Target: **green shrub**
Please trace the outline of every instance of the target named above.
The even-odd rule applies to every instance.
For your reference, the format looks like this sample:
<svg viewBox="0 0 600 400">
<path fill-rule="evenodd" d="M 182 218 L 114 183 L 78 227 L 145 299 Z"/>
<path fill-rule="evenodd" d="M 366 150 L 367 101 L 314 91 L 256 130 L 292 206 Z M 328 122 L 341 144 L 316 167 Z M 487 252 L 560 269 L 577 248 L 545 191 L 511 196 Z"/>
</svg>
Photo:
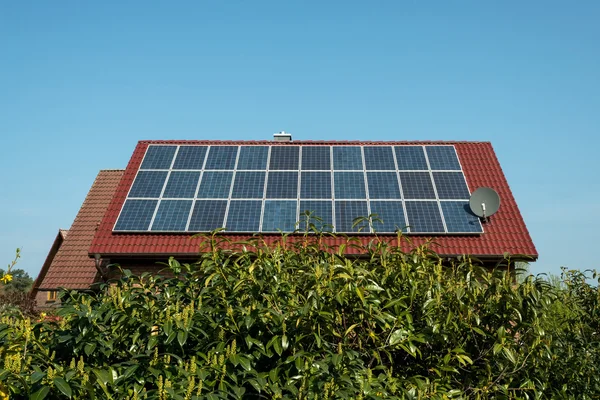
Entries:
<svg viewBox="0 0 600 400">
<path fill-rule="evenodd" d="M 566 271 L 563 288 L 531 276 L 517 283 L 509 271 L 488 271 L 466 256 L 449 265 L 423 246 L 407 254 L 374 238 L 360 259 L 344 256 L 345 246 L 335 251 L 321 248 L 320 235 L 309 236 L 295 245 L 284 236 L 280 245 L 268 247 L 257 239 L 240 252 L 219 251 L 218 234 L 207 238 L 211 251 L 202 254 L 196 264 L 180 264 L 171 258 L 168 267 L 175 278 L 146 275 L 136 277 L 123 270 L 124 278 L 102 287 L 98 293 L 65 292 L 65 302 L 58 312 L 59 319 L 33 321 L 15 314 L 4 314 L 0 322 L 0 381 L 11 396 L 37 399 L 67 397 L 79 398 L 218 399 L 324 399 L 569 398 L 596 398 L 600 396 L 598 306 L 598 288 L 587 284 L 584 274 Z M 347 246 L 358 246 L 350 239 Z"/>
</svg>

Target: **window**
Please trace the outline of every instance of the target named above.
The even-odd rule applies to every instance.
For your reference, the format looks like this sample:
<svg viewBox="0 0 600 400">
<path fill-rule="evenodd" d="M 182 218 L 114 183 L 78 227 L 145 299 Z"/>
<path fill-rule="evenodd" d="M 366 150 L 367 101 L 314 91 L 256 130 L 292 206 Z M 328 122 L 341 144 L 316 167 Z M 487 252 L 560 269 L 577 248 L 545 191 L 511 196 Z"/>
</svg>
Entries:
<svg viewBox="0 0 600 400">
<path fill-rule="evenodd" d="M 47 301 L 56 301 L 57 299 L 57 291 L 48 291 L 47 294 Z"/>
</svg>

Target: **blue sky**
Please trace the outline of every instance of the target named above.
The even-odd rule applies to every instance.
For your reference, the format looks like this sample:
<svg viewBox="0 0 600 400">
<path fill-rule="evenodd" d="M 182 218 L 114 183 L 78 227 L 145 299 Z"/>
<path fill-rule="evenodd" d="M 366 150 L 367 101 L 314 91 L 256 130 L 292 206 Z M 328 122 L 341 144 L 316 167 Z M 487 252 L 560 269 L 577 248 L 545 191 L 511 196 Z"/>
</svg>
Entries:
<svg viewBox="0 0 600 400">
<path fill-rule="evenodd" d="M 594 257 L 600 226 L 600 158 L 598 154 L 600 111 L 600 3 L 593 1 L 563 2 L 545 1 L 516 2 L 328 1 L 300 1 L 78 2 L 74 1 L 46 2 L 0 2 L 0 187 L 0 256 L 6 266 L 17 247 L 23 247 L 20 265 L 35 278 L 59 228 L 69 228 L 99 169 L 125 168 L 138 139 L 269 139 L 276 130 L 292 131 L 295 139 L 368 140 L 491 140 L 540 255 L 532 271 L 559 273 L 561 266 L 583 269 L 598 267 Z"/>
</svg>

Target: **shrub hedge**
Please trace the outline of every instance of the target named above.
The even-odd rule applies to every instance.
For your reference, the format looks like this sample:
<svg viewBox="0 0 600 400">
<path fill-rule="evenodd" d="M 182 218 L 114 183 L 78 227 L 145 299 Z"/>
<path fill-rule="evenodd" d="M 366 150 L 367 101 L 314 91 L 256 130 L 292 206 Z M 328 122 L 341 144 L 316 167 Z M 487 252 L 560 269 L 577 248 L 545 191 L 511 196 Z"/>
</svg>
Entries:
<svg viewBox="0 0 600 400">
<path fill-rule="evenodd" d="M 200 255 L 197 263 L 185 264 L 169 259 L 170 278 L 147 275 L 135 276 L 123 270 L 123 278 L 102 286 L 96 293 L 62 292 L 63 304 L 55 318 L 32 319 L 6 308 L 0 319 L 0 392 L 11 398 L 208 399 L 332 399 L 565 398 L 588 399 L 600 397 L 600 354 L 597 286 L 589 285 L 581 272 L 565 270 L 560 286 L 529 275 L 518 284 L 509 270 L 486 270 L 475 260 L 465 256 L 449 264 L 423 246 L 407 254 L 376 239 L 362 250 L 366 256 L 354 259 L 343 255 L 345 249 L 323 249 L 319 233 L 298 244 L 283 243 L 273 247 L 262 246 L 259 238 L 237 253 L 220 250 L 218 234 L 207 237 L 212 250 Z"/>
</svg>

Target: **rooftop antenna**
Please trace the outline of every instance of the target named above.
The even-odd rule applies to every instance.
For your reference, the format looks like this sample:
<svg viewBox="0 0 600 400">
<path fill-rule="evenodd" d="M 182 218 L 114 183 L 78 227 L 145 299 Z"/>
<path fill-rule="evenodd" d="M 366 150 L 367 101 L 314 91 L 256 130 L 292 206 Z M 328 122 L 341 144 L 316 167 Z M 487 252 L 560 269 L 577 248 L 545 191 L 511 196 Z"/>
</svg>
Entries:
<svg viewBox="0 0 600 400">
<path fill-rule="evenodd" d="M 469 202 L 470 208 L 475 215 L 481 218 L 483 218 L 484 222 L 488 222 L 488 218 L 497 212 L 500 206 L 500 198 L 498 194 L 494 189 L 486 187 L 479 187 L 471 196 Z"/>
</svg>

